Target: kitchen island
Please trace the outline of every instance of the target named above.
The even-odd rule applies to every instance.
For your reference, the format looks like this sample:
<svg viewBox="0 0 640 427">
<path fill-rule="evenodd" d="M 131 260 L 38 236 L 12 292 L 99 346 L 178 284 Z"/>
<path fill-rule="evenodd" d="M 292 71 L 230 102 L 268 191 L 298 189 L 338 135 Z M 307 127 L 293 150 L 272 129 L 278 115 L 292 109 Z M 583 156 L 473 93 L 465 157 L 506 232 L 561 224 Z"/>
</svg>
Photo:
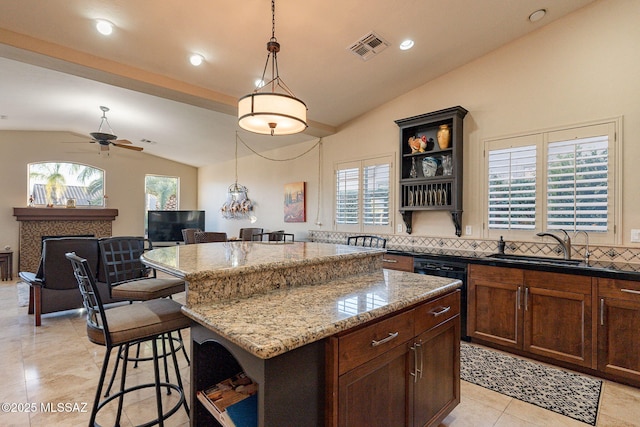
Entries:
<svg viewBox="0 0 640 427">
<path fill-rule="evenodd" d="M 243 371 L 258 384 L 258 426 L 373 425 L 370 420 L 387 418 L 401 425 L 420 425 L 443 418 L 459 401 L 459 280 L 382 269 L 383 250 L 321 243 L 300 242 L 292 243 L 228 242 L 170 247 L 147 252 L 142 259 L 145 264 L 188 281 L 184 313 L 195 321 L 192 331 L 191 425 L 215 425 L 213 419 L 196 397 L 197 392 Z M 438 381 L 439 393 L 429 392 L 428 381 Z M 375 378 L 381 382 L 379 388 L 370 388 Z"/>
</svg>

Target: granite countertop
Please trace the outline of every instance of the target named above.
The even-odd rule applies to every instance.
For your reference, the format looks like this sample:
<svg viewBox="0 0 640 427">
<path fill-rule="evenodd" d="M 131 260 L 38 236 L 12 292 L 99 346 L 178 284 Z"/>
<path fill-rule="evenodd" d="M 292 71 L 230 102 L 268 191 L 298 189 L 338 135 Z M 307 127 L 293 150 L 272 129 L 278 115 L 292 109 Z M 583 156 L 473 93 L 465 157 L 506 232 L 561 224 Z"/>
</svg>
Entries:
<svg viewBox="0 0 640 427">
<path fill-rule="evenodd" d="M 237 242 L 195 244 L 155 249 L 142 255 L 143 263 L 175 276 L 184 278 L 187 283 L 187 298 L 183 310 L 187 316 L 259 358 L 267 359 L 365 323 L 374 319 L 431 299 L 461 287 L 460 280 L 382 269 L 384 249 L 370 248 L 312 242 L 279 243 Z"/>
<path fill-rule="evenodd" d="M 189 307 L 183 307 L 183 311 L 194 320 L 228 339 L 259 358 L 267 359 L 365 323 L 371 320 L 450 292 L 460 287 L 462 281 L 385 269 L 377 272 L 337 279 L 325 283 L 308 285 L 287 289 L 281 289 L 262 294 L 209 304 L 205 303 Z"/>
</svg>

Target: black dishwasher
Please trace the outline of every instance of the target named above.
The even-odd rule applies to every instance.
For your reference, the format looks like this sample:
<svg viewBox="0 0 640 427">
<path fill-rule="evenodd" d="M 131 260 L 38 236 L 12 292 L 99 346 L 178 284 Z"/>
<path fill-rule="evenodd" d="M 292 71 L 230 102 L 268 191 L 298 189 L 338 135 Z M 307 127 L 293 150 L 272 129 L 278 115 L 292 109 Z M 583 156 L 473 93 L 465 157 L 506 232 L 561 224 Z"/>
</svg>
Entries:
<svg viewBox="0 0 640 427">
<path fill-rule="evenodd" d="M 414 273 L 458 279 L 462 281 L 461 294 L 461 308 L 460 312 L 461 328 L 461 338 L 466 341 L 470 340 L 467 334 L 467 329 L 466 325 L 467 317 L 467 263 L 454 261 L 434 256 L 414 255 Z"/>
</svg>

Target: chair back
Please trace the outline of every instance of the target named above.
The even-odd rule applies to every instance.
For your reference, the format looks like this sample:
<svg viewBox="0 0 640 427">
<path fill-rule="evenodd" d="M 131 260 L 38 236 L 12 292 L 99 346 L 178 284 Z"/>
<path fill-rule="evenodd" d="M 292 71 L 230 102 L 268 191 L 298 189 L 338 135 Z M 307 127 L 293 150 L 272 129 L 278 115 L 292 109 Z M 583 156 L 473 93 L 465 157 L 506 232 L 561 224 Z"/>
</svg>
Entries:
<svg viewBox="0 0 640 427">
<path fill-rule="evenodd" d="M 196 232 L 194 236 L 195 238 L 195 243 L 200 243 L 221 242 L 227 242 L 227 234 L 224 232 L 210 232 L 202 231 L 200 232 Z"/>
<path fill-rule="evenodd" d="M 263 229 L 261 228 L 241 228 L 239 232 L 239 239 L 243 241 L 249 241 L 253 240 L 252 237 L 255 234 L 259 234 L 263 233 Z"/>
<path fill-rule="evenodd" d="M 84 308 L 86 309 L 87 315 L 86 319 L 88 331 L 101 331 L 104 336 L 105 343 L 110 346 L 111 345 L 107 319 L 104 311 L 104 307 L 92 272 L 87 260 L 78 256 L 75 253 L 71 252 L 64 255 L 70 261 L 76 282 L 82 296 Z M 98 341 L 92 340 L 93 343 L 104 344 Z M 91 334 L 88 335 L 91 341 Z"/>
<path fill-rule="evenodd" d="M 141 255 L 147 250 L 152 249 L 151 242 L 142 237 L 137 237 L 127 236 L 125 237 L 114 237 L 102 239 L 99 242 L 100 249 L 105 282 L 111 286 L 115 286 L 121 283 L 148 277 L 153 270 L 142 263 L 140 259 Z"/>
<path fill-rule="evenodd" d="M 348 245 L 369 247 L 386 248 L 386 239 L 381 237 L 369 235 L 362 235 L 358 236 L 352 236 L 348 237 L 347 242 Z"/>
<path fill-rule="evenodd" d="M 184 242 L 186 244 L 195 244 L 195 233 L 198 232 L 202 231 L 201 229 L 197 228 L 185 228 L 187 229 L 182 229 L 182 233 Z"/>
<path fill-rule="evenodd" d="M 86 258 L 92 267 L 97 269 L 98 263 L 98 240 L 95 238 L 74 238 L 53 238 L 44 240 L 43 245 L 41 263 L 36 276 L 43 281 L 45 288 L 58 290 L 75 289 L 77 285 L 74 273 L 69 264 L 64 257 L 67 252 L 75 252 Z"/>
<path fill-rule="evenodd" d="M 278 231 L 274 231 L 265 233 L 253 234 L 251 239 L 254 241 L 264 241 L 265 237 L 266 237 L 268 241 L 273 242 L 288 242 L 286 241 L 293 242 L 294 240 L 294 234 L 290 233 L 285 233 L 283 229 Z"/>
</svg>

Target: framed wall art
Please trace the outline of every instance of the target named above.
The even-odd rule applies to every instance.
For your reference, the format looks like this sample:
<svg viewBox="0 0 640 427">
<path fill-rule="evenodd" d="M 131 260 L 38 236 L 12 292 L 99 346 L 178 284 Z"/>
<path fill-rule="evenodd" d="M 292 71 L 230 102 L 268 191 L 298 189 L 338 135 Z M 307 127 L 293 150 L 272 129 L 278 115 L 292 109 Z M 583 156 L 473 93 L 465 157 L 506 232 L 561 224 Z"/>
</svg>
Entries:
<svg viewBox="0 0 640 427">
<path fill-rule="evenodd" d="M 294 223 L 299 222 L 306 222 L 306 211 L 305 190 L 306 182 L 296 182 L 294 183 L 285 184 L 284 189 L 284 222 Z"/>
</svg>

